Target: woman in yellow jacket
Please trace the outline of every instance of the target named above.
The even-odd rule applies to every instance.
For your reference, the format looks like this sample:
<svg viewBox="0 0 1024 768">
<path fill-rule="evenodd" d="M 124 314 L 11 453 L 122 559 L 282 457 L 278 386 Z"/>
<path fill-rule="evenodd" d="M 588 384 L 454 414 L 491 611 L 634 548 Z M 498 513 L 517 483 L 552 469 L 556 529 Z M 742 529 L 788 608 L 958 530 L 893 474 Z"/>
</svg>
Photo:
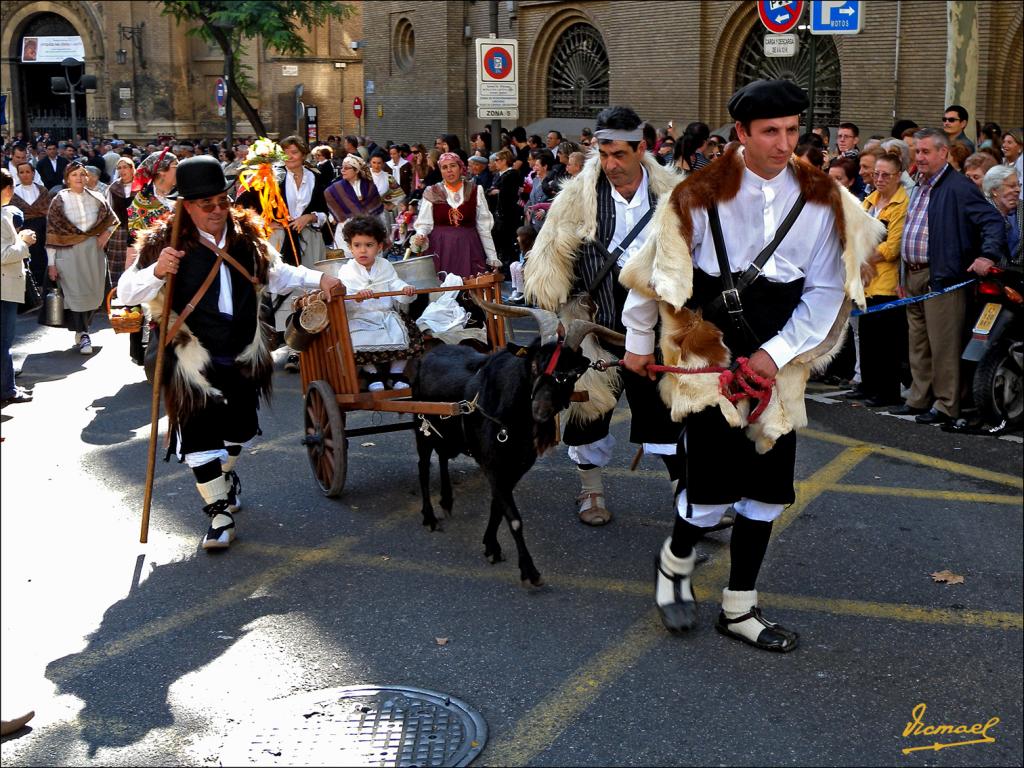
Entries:
<svg viewBox="0 0 1024 768">
<path fill-rule="evenodd" d="M 874 190 L 863 202 L 864 209 L 886 225 L 887 237 L 877 248 L 863 274 L 868 307 L 896 300 L 898 292 L 900 249 L 909 198 L 901 183 L 902 159 L 897 153 L 887 153 L 877 159 L 874 174 Z M 862 315 L 859 322 L 861 377 L 860 389 L 868 396 L 864 404 L 873 407 L 898 405 L 902 403 L 900 381 L 902 340 L 907 335 L 907 323 L 904 309 L 900 307 Z"/>
</svg>

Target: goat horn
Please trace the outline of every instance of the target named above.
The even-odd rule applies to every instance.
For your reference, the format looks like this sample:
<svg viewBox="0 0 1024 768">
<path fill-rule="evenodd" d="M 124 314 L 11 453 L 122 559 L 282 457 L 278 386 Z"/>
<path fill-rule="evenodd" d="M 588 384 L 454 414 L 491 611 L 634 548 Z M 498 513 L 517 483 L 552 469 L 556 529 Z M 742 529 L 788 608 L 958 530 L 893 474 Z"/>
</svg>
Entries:
<svg viewBox="0 0 1024 768">
<path fill-rule="evenodd" d="M 564 345 L 577 350 L 586 336 L 593 334 L 610 345 L 621 347 L 625 345 L 625 336 L 608 328 L 596 323 L 577 319 L 570 321 L 568 330 L 565 336 Z"/>
<path fill-rule="evenodd" d="M 538 308 L 516 307 L 510 305 L 491 302 L 478 297 L 471 290 L 470 295 L 473 302 L 486 311 L 500 316 L 511 317 L 533 317 L 539 326 L 542 343 L 546 343 L 558 338 L 559 318 L 554 312 Z"/>
</svg>

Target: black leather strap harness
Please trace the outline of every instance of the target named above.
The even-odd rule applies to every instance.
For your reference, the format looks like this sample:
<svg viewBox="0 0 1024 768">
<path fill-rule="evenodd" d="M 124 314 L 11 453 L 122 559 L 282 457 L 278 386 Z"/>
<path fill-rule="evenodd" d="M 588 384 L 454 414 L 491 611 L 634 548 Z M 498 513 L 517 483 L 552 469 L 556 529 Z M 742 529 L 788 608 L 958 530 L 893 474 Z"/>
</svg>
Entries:
<svg viewBox="0 0 1024 768">
<path fill-rule="evenodd" d="M 805 197 L 800 195 L 784 219 L 771 242 L 766 245 L 738 279 L 734 281 L 724 240 L 724 236 L 717 206 L 713 204 L 708 207 L 709 223 L 719 266 L 723 292 L 711 302 L 709 309 L 717 310 L 723 306 L 737 331 L 749 335 L 754 342 L 761 343 L 744 316 L 741 294 L 761 275 L 764 266 L 777 249 L 792 227 L 806 203 Z"/>
</svg>

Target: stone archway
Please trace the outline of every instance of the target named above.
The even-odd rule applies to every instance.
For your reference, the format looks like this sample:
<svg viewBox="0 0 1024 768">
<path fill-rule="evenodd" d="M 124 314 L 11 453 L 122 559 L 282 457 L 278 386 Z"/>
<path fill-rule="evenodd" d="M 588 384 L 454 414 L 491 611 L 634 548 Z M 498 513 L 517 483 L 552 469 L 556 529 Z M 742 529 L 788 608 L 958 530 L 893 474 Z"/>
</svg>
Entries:
<svg viewBox="0 0 1024 768">
<path fill-rule="evenodd" d="M 756 4 L 740 0 L 734 4 L 732 12 L 726 15 L 716 34 L 715 42 L 711 49 L 714 53 L 709 81 L 710 87 L 702 90 L 702 95 L 706 95 L 706 99 L 702 99 L 701 113 L 708 116 L 707 122 L 713 127 L 730 121 L 726 104 L 734 90 L 739 59 L 744 45 L 755 25 L 759 23 Z"/>
<path fill-rule="evenodd" d="M 525 111 L 518 122 L 525 124 L 542 119 L 547 115 L 548 95 L 548 78 L 552 57 L 564 34 L 576 24 L 586 24 L 593 28 L 602 39 L 608 39 L 597 21 L 580 6 L 569 6 L 558 9 L 546 20 L 538 34 L 529 55 L 529 64 L 526 72 Z"/>
<path fill-rule="evenodd" d="M 86 72 L 98 77 L 97 93 L 85 95 L 86 114 L 105 132 L 108 115 L 108 103 L 105 66 L 105 47 L 101 22 L 92 3 L 45 0 L 41 2 L 7 2 L 3 11 L 3 28 L 0 34 L 0 50 L 5 54 L 2 58 L 2 80 L 11 86 L 11 131 L 15 132 L 19 130 L 28 131 L 28 120 L 25 110 L 26 100 L 20 70 L 20 42 L 27 27 L 44 14 L 52 14 L 64 20 L 82 37 L 85 50 Z"/>
</svg>

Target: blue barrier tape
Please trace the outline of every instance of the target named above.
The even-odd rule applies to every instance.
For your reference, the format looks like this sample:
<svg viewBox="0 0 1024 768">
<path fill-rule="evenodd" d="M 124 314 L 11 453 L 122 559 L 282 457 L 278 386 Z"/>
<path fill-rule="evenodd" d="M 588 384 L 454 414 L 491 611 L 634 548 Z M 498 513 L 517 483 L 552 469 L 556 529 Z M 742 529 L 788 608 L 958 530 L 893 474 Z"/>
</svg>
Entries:
<svg viewBox="0 0 1024 768">
<path fill-rule="evenodd" d="M 864 310 L 854 308 L 850 316 L 857 316 L 877 312 L 923 301 L 957 290 L 976 282 L 974 278 L 966 281 L 953 285 L 939 291 L 935 291 L 919 296 L 905 298 L 883 304 L 870 307 Z"/>
</svg>

